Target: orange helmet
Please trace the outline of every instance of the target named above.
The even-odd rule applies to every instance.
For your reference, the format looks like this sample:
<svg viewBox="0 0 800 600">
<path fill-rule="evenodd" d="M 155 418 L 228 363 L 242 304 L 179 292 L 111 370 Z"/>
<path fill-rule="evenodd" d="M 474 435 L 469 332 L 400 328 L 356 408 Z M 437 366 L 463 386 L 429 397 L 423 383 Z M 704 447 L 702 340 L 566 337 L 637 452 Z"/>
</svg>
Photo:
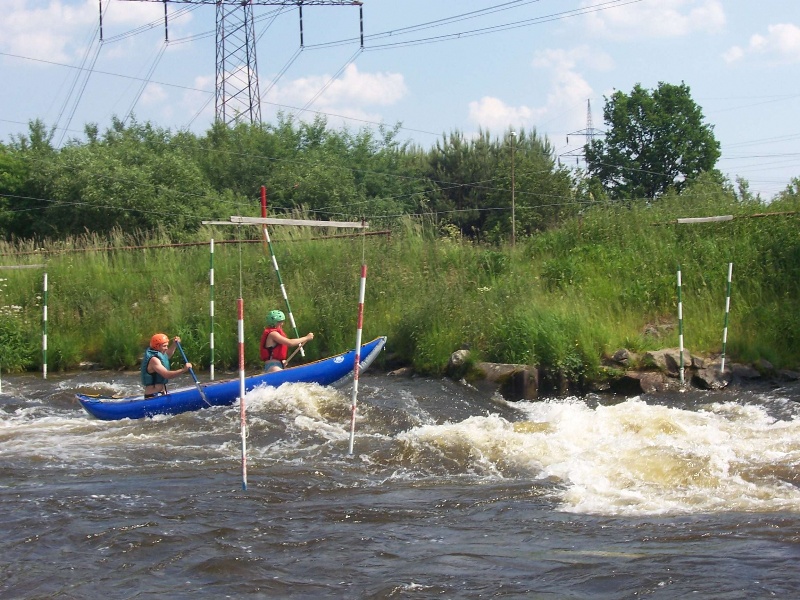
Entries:
<svg viewBox="0 0 800 600">
<path fill-rule="evenodd" d="M 162 333 L 157 333 L 151 337 L 150 343 L 150 347 L 154 349 L 158 349 L 158 347 L 164 343 L 170 342 L 168 336 Z"/>
</svg>

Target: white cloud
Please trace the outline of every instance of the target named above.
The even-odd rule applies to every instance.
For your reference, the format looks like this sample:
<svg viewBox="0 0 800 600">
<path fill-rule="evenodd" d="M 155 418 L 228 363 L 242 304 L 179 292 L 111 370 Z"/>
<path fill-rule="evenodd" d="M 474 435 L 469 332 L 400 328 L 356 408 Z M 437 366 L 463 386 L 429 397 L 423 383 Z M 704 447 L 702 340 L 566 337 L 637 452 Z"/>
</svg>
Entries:
<svg viewBox="0 0 800 600">
<path fill-rule="evenodd" d="M 581 4 L 582 8 L 598 7 L 596 11 L 588 14 L 585 19 L 589 32 L 602 37 L 624 40 L 648 38 L 664 38 L 685 36 L 697 32 L 714 33 L 720 31 L 726 22 L 725 14 L 721 0 L 660 0 L 603 8 L 607 4 L 607 0 L 584 0 Z"/>
<path fill-rule="evenodd" d="M 734 46 L 721 55 L 726 62 L 731 63 L 739 60 L 743 58 L 745 54 L 744 50 L 738 46 Z"/>
<path fill-rule="evenodd" d="M 614 65 L 613 59 L 605 52 L 592 50 L 588 45 L 582 45 L 569 50 L 559 49 L 548 49 L 536 52 L 532 61 L 533 66 L 541 68 L 550 68 L 554 70 L 574 70 L 580 64 L 585 65 L 593 70 L 604 71 L 610 70 Z"/>
<path fill-rule="evenodd" d="M 0 21 L 0 47 L 6 52 L 32 58 L 54 61 L 63 61 L 68 59 L 69 55 L 67 48 L 76 26 L 85 26 L 89 21 L 88 13 L 81 7 L 68 6 L 57 0 L 53 0 L 47 4 L 39 2 L 32 8 L 31 3 L 23 0 L 11 0 L 4 3 L 3 17 Z M 99 17 L 95 9 L 94 21 Z"/>
<path fill-rule="evenodd" d="M 527 106 L 512 107 L 497 98 L 486 96 L 477 101 L 469 102 L 469 120 L 481 128 L 496 132 L 504 130 L 513 125 L 523 125 L 531 123 L 534 118 L 535 111 Z"/>
<path fill-rule="evenodd" d="M 312 109 L 335 109 L 341 114 L 346 110 L 358 110 L 366 106 L 387 106 L 395 103 L 407 94 L 407 89 L 403 76 L 396 73 L 361 73 L 354 64 L 349 64 L 341 78 L 331 81 L 330 75 L 300 78 L 283 85 L 279 83 L 272 87 L 264 100 L 274 103 L 298 107 L 304 106 L 313 99 Z M 319 96 L 315 97 L 324 87 L 324 91 Z"/>
<path fill-rule="evenodd" d="M 594 95 L 593 90 L 584 77 L 578 71 L 578 66 L 587 66 L 594 70 L 609 70 L 613 65 L 613 61 L 606 53 L 593 51 L 587 46 L 580 46 L 570 49 L 547 49 L 536 52 L 531 62 L 532 67 L 549 71 L 549 89 L 544 105 L 536 107 L 523 106 L 511 106 L 496 97 L 486 96 L 479 101 L 469 102 L 469 120 L 477 126 L 492 131 L 501 131 L 511 127 L 536 127 L 544 121 L 558 117 L 572 123 L 580 123 L 585 120 L 586 110 L 586 101 Z"/>
<path fill-rule="evenodd" d="M 75 44 L 96 42 L 98 40 L 86 37 L 95 28 L 95 37 L 99 36 L 99 13 L 97 0 L 84 0 L 78 3 L 61 0 L 2 0 L 3 15 L 0 21 L 0 48 L 5 52 L 31 58 L 56 62 L 70 62 L 85 53 L 85 48 Z M 107 38 L 109 25 L 118 24 L 141 24 L 148 21 L 163 20 L 163 6 L 149 2 L 116 2 L 112 4 L 103 3 L 104 11 L 104 29 Z"/>
<path fill-rule="evenodd" d="M 800 27 L 788 23 L 769 26 L 767 35 L 756 34 L 751 37 L 747 47 L 733 46 L 722 57 L 729 63 L 744 59 L 746 56 L 761 55 L 780 63 L 800 63 Z"/>
<path fill-rule="evenodd" d="M 140 102 L 146 106 L 150 106 L 162 104 L 168 99 L 168 95 L 163 85 L 151 82 L 146 85 L 141 97 Z"/>
<path fill-rule="evenodd" d="M 180 127 L 189 128 L 199 123 L 204 126 L 209 122 L 213 122 L 215 115 L 215 76 L 198 76 L 194 78 L 193 86 L 194 90 L 184 90 L 180 100 L 180 109 L 183 117 Z M 207 94 L 199 90 L 208 90 Z"/>
</svg>

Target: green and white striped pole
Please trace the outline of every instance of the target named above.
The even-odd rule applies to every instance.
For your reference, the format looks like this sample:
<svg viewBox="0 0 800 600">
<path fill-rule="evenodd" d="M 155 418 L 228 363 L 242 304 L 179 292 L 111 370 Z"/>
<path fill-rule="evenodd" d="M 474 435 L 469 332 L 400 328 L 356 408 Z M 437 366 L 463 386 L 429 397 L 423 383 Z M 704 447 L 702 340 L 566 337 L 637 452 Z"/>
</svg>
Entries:
<svg viewBox="0 0 800 600">
<path fill-rule="evenodd" d="M 300 337 L 295 321 L 286 290 L 279 269 L 266 224 L 262 227 L 264 237 L 270 253 L 271 261 L 279 283 L 280 288 L 287 310 L 288 320 L 295 333 L 295 337 Z M 261 186 L 261 206 L 262 218 L 266 218 L 267 211 L 266 206 L 266 190 L 265 186 Z M 303 346 L 301 343 L 299 350 L 302 357 L 305 357 Z"/>
<path fill-rule="evenodd" d="M 724 373 L 725 366 L 726 346 L 728 329 L 728 325 L 730 306 L 731 287 L 732 277 L 732 271 L 733 263 L 731 262 L 728 266 L 727 286 L 726 297 L 724 323 L 723 336 L 720 374 Z"/>
<path fill-rule="evenodd" d="M 680 382 L 683 387 L 684 384 L 684 362 L 683 349 L 684 345 L 683 324 L 682 295 L 681 268 L 678 264 L 677 278 L 678 310 L 679 347 L 680 357 L 679 361 L 680 369 Z"/>
</svg>

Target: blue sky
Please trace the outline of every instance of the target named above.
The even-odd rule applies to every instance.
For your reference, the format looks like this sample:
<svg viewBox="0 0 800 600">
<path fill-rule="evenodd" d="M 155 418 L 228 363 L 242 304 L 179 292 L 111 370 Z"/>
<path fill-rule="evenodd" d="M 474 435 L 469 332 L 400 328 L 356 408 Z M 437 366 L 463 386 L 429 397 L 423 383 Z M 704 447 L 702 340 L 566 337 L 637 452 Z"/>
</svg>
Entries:
<svg viewBox="0 0 800 600">
<path fill-rule="evenodd" d="M 400 137 L 427 148 L 444 134 L 458 130 L 470 135 L 483 128 L 495 136 L 525 127 L 547 137 L 564 162 L 577 167 L 575 155 L 586 138 L 576 133 L 588 127 L 587 107 L 591 106 L 591 126 L 602 131 L 604 99 L 616 90 L 629 93 L 636 83 L 653 90 L 659 82 L 687 84 L 723 148 L 718 167 L 733 180 L 740 176 L 768 200 L 800 173 L 800 0 L 363 0 L 364 47 L 359 43 L 360 9 L 354 6 L 306 6 L 303 11 L 303 48 L 300 43 L 297 7 L 255 6 L 257 55 L 263 120 L 273 120 L 278 110 L 310 120 L 317 110 L 335 127 L 359 128 L 401 124 Z M 169 43 L 165 43 L 162 2 L 103 0 L 103 43 L 99 43 L 99 0 L 3 0 L 0 24 L 0 142 L 27 131 L 27 121 L 38 118 L 56 129 L 55 144 L 81 137 L 86 122 L 108 127 L 113 116 L 148 121 L 160 127 L 205 132 L 214 118 L 215 54 L 215 6 L 169 2 Z"/>
</svg>

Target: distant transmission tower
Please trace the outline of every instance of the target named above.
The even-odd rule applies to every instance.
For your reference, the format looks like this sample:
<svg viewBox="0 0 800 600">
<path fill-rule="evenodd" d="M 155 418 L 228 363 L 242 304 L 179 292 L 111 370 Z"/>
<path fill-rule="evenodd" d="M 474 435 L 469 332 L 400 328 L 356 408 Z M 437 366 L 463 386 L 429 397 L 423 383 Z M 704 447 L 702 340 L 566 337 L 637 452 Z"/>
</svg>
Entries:
<svg viewBox="0 0 800 600">
<path fill-rule="evenodd" d="M 363 6 L 360 0 L 122 0 L 124 1 L 157 2 L 165 4 L 165 32 L 167 28 L 167 3 L 198 4 L 216 5 L 216 81 L 215 108 L 216 120 L 227 125 L 236 123 L 245 117 L 252 123 L 261 122 L 261 108 L 256 55 L 253 6 L 297 6 L 299 10 L 301 48 L 303 44 L 303 31 L 302 12 L 303 6 L 359 6 L 362 12 L 361 18 L 363 24 Z M 363 28 L 362 24 L 362 43 L 363 47 Z M 101 21 L 102 17 L 102 0 L 101 5 Z"/>
<path fill-rule="evenodd" d="M 589 99 L 587 102 L 587 113 L 586 128 L 567 134 L 567 144 L 569 144 L 569 135 L 579 135 L 585 137 L 584 147 L 592 142 L 596 135 L 604 135 L 606 132 L 594 128 L 592 122 L 591 104 Z M 576 156 L 576 164 L 580 158 L 585 158 L 584 148 L 582 147 L 562 154 L 561 156 Z"/>
</svg>

